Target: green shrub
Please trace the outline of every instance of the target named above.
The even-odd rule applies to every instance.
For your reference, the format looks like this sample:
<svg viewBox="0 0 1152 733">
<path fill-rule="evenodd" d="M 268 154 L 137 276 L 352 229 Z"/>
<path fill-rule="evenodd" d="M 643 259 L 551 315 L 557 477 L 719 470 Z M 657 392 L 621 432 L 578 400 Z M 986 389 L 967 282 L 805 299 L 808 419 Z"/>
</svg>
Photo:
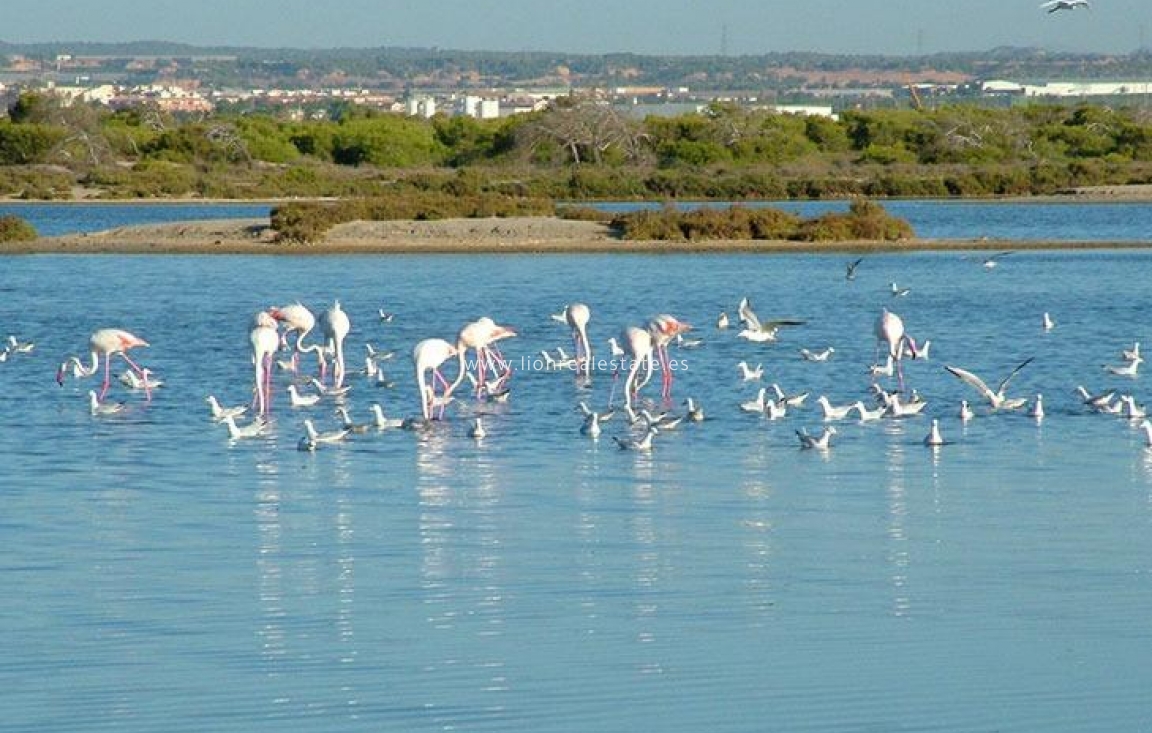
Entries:
<svg viewBox="0 0 1152 733">
<path fill-rule="evenodd" d="M 0 216 L 0 243 L 29 241 L 37 239 L 39 235 L 35 228 L 23 218 L 13 215 Z"/>
</svg>

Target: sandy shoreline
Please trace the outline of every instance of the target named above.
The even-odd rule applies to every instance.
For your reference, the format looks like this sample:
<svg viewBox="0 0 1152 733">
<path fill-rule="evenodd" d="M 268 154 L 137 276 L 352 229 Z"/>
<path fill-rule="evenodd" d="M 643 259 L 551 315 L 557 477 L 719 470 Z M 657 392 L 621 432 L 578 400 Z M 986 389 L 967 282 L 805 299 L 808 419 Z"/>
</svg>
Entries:
<svg viewBox="0 0 1152 733">
<path fill-rule="evenodd" d="M 692 242 L 620 241 L 605 224 L 543 217 L 429 220 L 421 221 L 351 222 L 332 229 L 324 243 L 311 245 L 277 244 L 267 219 L 238 219 L 184 222 L 128 227 L 88 234 L 47 237 L 30 242 L 0 245 L 0 254 L 244 254 L 295 255 L 450 253 L 699 253 L 718 252 L 787 253 L 810 252 L 903 252 L 962 249 L 1069 249 L 1152 248 L 1152 242 L 1079 242 L 918 239 L 900 242 L 853 242 L 819 243 L 776 241 L 725 240 Z"/>
</svg>

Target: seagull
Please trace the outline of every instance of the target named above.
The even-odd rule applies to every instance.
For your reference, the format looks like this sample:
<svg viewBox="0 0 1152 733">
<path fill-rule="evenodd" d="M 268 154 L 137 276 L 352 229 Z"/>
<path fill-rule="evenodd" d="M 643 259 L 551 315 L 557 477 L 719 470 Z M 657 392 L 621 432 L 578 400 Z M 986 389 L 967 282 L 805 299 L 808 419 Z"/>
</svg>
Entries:
<svg viewBox="0 0 1152 733">
<path fill-rule="evenodd" d="M 994 254 L 983 259 L 982 264 L 983 267 L 988 270 L 994 269 L 998 264 L 998 259 L 1014 253 L 1014 251 L 1005 251 Z"/>
<path fill-rule="evenodd" d="M 757 343 L 776 341 L 779 328 L 786 326 L 794 326 L 803 325 L 804 321 L 781 319 L 765 322 L 761 322 L 757 315 L 753 311 L 747 298 L 743 298 L 740 303 L 738 313 L 744 328 L 738 333 L 738 337 Z"/>
<path fill-rule="evenodd" d="M 1045 417 L 1045 413 L 1043 405 L 1043 395 L 1038 393 L 1034 399 L 1032 407 L 1029 412 L 1029 416 L 1039 421 Z"/>
<path fill-rule="evenodd" d="M 590 418 L 593 414 L 596 414 L 600 422 L 607 422 L 612 419 L 616 411 L 613 409 L 601 413 L 597 413 L 588 406 L 586 402 L 582 401 L 578 403 L 578 408 L 586 419 Z"/>
<path fill-rule="evenodd" d="M 1139 368 L 1143 361 L 1142 357 L 1137 356 L 1137 358 L 1129 361 L 1128 363 L 1122 366 L 1106 365 L 1103 368 L 1110 373 L 1117 376 L 1133 377 L 1137 377 Z"/>
<path fill-rule="evenodd" d="M 142 376 L 138 375 L 133 370 L 127 370 L 120 375 L 119 380 L 123 385 L 133 390 L 150 390 L 159 388 L 164 385 L 164 381 L 151 378 L 152 371 L 145 367 L 141 372 Z"/>
<path fill-rule="evenodd" d="M 725 330 L 729 328 L 729 318 L 726 312 L 721 312 L 717 318 L 716 327 L 719 330 Z"/>
<path fill-rule="evenodd" d="M 349 393 L 351 389 L 350 385 L 327 387 L 317 379 L 313 378 L 310 381 L 321 396 L 341 397 Z"/>
<path fill-rule="evenodd" d="M 861 257 L 847 264 L 845 278 L 848 281 L 853 281 L 856 276 L 856 271 L 858 267 L 864 259 Z"/>
<path fill-rule="evenodd" d="M 248 407 L 243 405 L 232 407 L 222 407 L 215 396 L 209 394 L 205 400 L 209 405 L 213 421 L 220 422 L 226 417 L 230 416 L 234 418 L 238 417 L 247 412 Z"/>
<path fill-rule="evenodd" d="M 705 414 L 703 408 L 695 402 L 693 398 L 688 397 L 685 401 L 687 419 L 691 422 L 702 422 L 705 418 Z"/>
<path fill-rule="evenodd" d="M 742 411 L 752 413 L 763 413 L 766 405 L 765 400 L 766 388 L 760 388 L 756 399 L 741 403 L 740 408 Z"/>
<path fill-rule="evenodd" d="M 623 439 L 617 436 L 612 437 L 621 450 L 629 450 L 646 452 L 652 450 L 653 438 L 658 432 L 657 428 L 649 426 L 648 430 L 643 437 L 638 439 L 628 438 Z"/>
<path fill-rule="evenodd" d="M 801 356 L 805 361 L 816 362 L 827 362 L 835 351 L 834 347 L 831 346 L 819 352 L 813 352 L 805 348 L 801 348 L 799 352 Z"/>
<path fill-rule="evenodd" d="M 735 366 L 740 370 L 743 381 L 758 381 L 762 379 L 763 375 L 763 369 L 762 364 L 758 364 L 755 369 L 751 369 L 746 361 L 741 361 Z"/>
<path fill-rule="evenodd" d="M 704 343 L 703 339 L 695 338 L 685 338 L 683 334 L 681 333 L 676 336 L 675 341 L 677 346 L 684 349 L 694 349 L 703 345 Z"/>
<path fill-rule="evenodd" d="M 1139 427 L 1144 431 L 1145 437 L 1145 446 L 1152 449 L 1152 424 L 1146 419 L 1140 423 Z"/>
<path fill-rule="evenodd" d="M 333 443 L 343 441 L 351 431 L 347 428 L 343 428 L 333 431 L 322 433 L 317 431 L 311 419 L 305 419 L 303 423 L 306 433 L 306 437 L 317 444 L 326 443 Z"/>
<path fill-rule="evenodd" d="M 855 407 L 854 405 L 836 406 L 831 405 L 827 397 L 822 395 L 817 398 L 817 403 L 821 406 L 825 421 L 842 420 L 849 416 L 851 412 Z"/>
<path fill-rule="evenodd" d="M 967 400 L 961 400 L 960 406 L 959 417 L 961 421 L 965 423 L 972 419 L 975 415 L 974 411 L 971 408 Z"/>
<path fill-rule="evenodd" d="M 624 348 L 620 347 L 615 337 L 608 339 L 608 341 L 613 359 L 617 359 L 622 358 L 625 354 Z"/>
<path fill-rule="evenodd" d="M 1026 366 L 1033 361 L 1034 357 L 1030 357 L 1015 367 L 999 384 L 997 389 L 994 393 L 979 377 L 969 371 L 956 367 L 945 365 L 945 370 L 972 386 L 989 401 L 993 410 L 1010 410 L 1019 409 L 1027 403 L 1027 398 L 1006 398 L 1005 393 L 1006 387 L 1013 377 Z"/>
<path fill-rule="evenodd" d="M 1051 331 L 1055 327 L 1055 323 L 1048 312 L 1044 312 L 1042 318 L 1042 326 L 1044 331 L 1047 332 Z"/>
<path fill-rule="evenodd" d="M 684 416 L 674 416 L 664 413 L 658 416 L 653 415 L 646 409 L 642 409 L 640 413 L 649 426 L 656 427 L 662 432 L 675 429 L 684 420 Z"/>
<path fill-rule="evenodd" d="M 599 414 L 592 412 L 586 419 L 580 430 L 582 434 L 588 436 L 594 440 L 598 439 L 601 433 L 600 420 Z"/>
<path fill-rule="evenodd" d="M 879 419 L 884 416 L 888 409 L 886 405 L 869 410 L 862 401 L 856 401 L 853 405 L 857 412 L 862 423 Z"/>
<path fill-rule="evenodd" d="M 394 358 L 396 353 L 394 350 L 384 351 L 377 350 L 371 343 L 366 343 L 365 347 L 369 358 L 377 362 L 390 360 Z"/>
<path fill-rule="evenodd" d="M 361 434 L 367 432 L 375 427 L 375 423 L 354 423 L 351 419 L 347 410 L 344 406 L 338 406 L 336 412 L 341 419 L 342 425 L 345 429 L 354 434 Z"/>
<path fill-rule="evenodd" d="M 1130 419 L 1142 419 L 1147 417 L 1147 410 L 1142 406 L 1137 404 L 1134 398 L 1130 395 L 1124 395 L 1119 398 L 1125 409 L 1123 414 Z"/>
<path fill-rule="evenodd" d="M 901 358 L 907 357 L 912 359 L 921 360 L 928 360 L 931 346 L 931 339 L 918 343 L 912 340 L 904 340 L 901 344 Z"/>
<path fill-rule="evenodd" d="M 1039 7 L 1050 14 L 1063 10 L 1073 10 L 1079 7 L 1090 9 L 1089 0 L 1049 0 L 1049 2 L 1042 3 Z"/>
<path fill-rule="evenodd" d="M 1128 361 L 1142 360 L 1140 349 L 1140 342 L 1135 342 L 1132 349 L 1125 349 L 1121 351 L 1122 358 Z"/>
<path fill-rule="evenodd" d="M 933 418 L 930 431 L 923 441 L 924 445 L 928 447 L 938 447 L 945 444 L 945 442 L 940 432 L 938 419 Z"/>
<path fill-rule="evenodd" d="M 778 400 L 774 401 L 766 401 L 764 413 L 768 419 L 773 421 L 783 419 L 787 414 L 787 404 Z"/>
<path fill-rule="evenodd" d="M 487 436 L 487 433 L 482 422 L 482 418 L 478 417 L 477 416 L 468 431 L 468 437 L 472 438 L 476 440 L 481 440 Z"/>
<path fill-rule="evenodd" d="M 887 357 L 885 366 L 881 367 L 880 365 L 874 364 L 869 367 L 869 375 L 874 378 L 882 376 L 889 377 L 893 376 L 895 370 L 893 357 L 889 354 Z"/>
<path fill-rule="evenodd" d="M 548 314 L 550 319 L 559 323 L 567 325 L 568 322 L 567 317 L 566 310 L 561 310 L 560 312 Z"/>
<path fill-rule="evenodd" d="M 921 414 L 928 404 L 923 400 L 912 400 L 908 402 L 903 402 L 898 393 L 891 397 L 886 407 L 888 416 L 895 418 L 913 417 Z"/>
<path fill-rule="evenodd" d="M 772 383 L 771 387 L 776 395 L 778 401 L 782 402 L 789 407 L 800 407 L 811 393 L 805 392 L 791 395 L 787 395 L 777 383 Z"/>
<path fill-rule="evenodd" d="M 830 439 L 832 435 L 837 434 L 835 428 L 827 425 L 821 435 L 817 437 L 809 435 L 804 429 L 797 430 L 796 433 L 800 441 L 801 449 L 806 449 L 827 450 L 830 446 Z"/>
<path fill-rule="evenodd" d="M 383 309 L 378 309 L 378 314 L 380 322 L 388 323 L 392 322 L 394 318 L 394 313 L 384 311 Z"/>
<path fill-rule="evenodd" d="M 374 418 L 373 426 L 378 430 L 382 430 L 402 427 L 404 423 L 403 418 L 390 418 L 386 417 L 381 405 L 375 402 L 371 407 Z"/>
<path fill-rule="evenodd" d="M 101 403 L 99 400 L 95 391 L 89 390 L 89 400 L 90 414 L 94 416 L 106 416 L 120 413 L 126 409 L 126 405 L 121 402 L 115 402 Z"/>
<path fill-rule="evenodd" d="M 1081 397 L 1084 404 L 1098 411 L 1109 406 L 1115 394 L 1114 390 L 1093 395 L 1086 390 L 1082 385 L 1078 385 L 1076 389 Z"/>
<path fill-rule="evenodd" d="M 15 354 L 27 354 L 32 352 L 35 347 L 35 343 L 30 341 L 26 342 L 19 341 L 15 335 L 8 335 L 6 351 Z"/>
<path fill-rule="evenodd" d="M 902 288 L 898 286 L 895 282 L 890 282 L 890 290 L 892 297 L 902 297 L 906 296 L 911 292 L 911 288 L 906 287 Z"/>
<path fill-rule="evenodd" d="M 303 395 L 299 393 L 294 384 L 290 384 L 287 389 L 290 397 L 290 403 L 292 407 L 310 407 L 316 405 L 321 399 L 321 395 L 317 394 L 313 394 Z"/>
<path fill-rule="evenodd" d="M 258 417 L 251 422 L 242 426 L 238 426 L 234 417 L 230 415 L 226 415 L 221 421 L 227 428 L 231 440 L 236 440 L 255 437 L 262 435 L 267 427 L 267 423 L 263 419 Z"/>
</svg>

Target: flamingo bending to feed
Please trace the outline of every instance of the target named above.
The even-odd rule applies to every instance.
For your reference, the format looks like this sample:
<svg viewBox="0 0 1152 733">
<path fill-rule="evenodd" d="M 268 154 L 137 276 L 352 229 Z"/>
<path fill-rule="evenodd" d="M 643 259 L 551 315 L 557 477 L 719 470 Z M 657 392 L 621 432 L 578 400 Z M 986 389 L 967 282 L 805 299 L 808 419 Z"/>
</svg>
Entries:
<svg viewBox="0 0 1152 733">
<path fill-rule="evenodd" d="M 590 319 L 590 308 L 584 303 L 572 303 L 565 308 L 564 316 L 566 323 L 571 327 L 575 346 L 575 357 L 577 361 L 577 377 L 582 370 L 586 376 L 590 374 L 592 355 L 591 346 L 587 334 L 587 325 Z"/>
<path fill-rule="evenodd" d="M 691 330 L 692 326 L 679 320 L 670 314 L 660 314 L 650 321 L 648 328 L 651 335 L 656 356 L 660 362 L 662 381 L 662 397 L 666 400 L 670 398 L 673 378 L 673 370 L 670 358 L 668 354 L 668 344 L 679 335 Z"/>
<path fill-rule="evenodd" d="M 279 337 L 276 320 L 266 312 L 261 311 L 254 317 L 254 324 L 249 333 L 254 368 L 255 386 L 255 398 L 254 403 L 258 416 L 267 416 L 271 402 L 271 369 L 273 357 L 279 346 Z"/>
<path fill-rule="evenodd" d="M 477 384 L 476 393 L 478 397 L 483 395 L 483 386 L 489 383 L 485 380 L 486 372 L 489 368 L 496 374 L 495 383 L 498 392 L 511 375 L 511 368 L 493 344 L 498 340 L 516 336 L 516 331 L 509 327 L 498 325 L 490 317 L 484 317 L 465 325 L 458 334 L 456 352 L 459 362 L 459 372 L 455 381 L 450 387 L 448 394 L 454 391 L 464 379 L 468 372 L 465 360 L 467 351 L 472 348 L 476 354 Z"/>
<path fill-rule="evenodd" d="M 104 358 L 104 378 L 101 391 L 98 396 L 99 400 L 103 400 L 110 386 L 110 361 L 112 356 L 119 355 L 138 376 L 145 379 L 145 392 L 150 402 L 150 388 L 144 375 L 144 371 L 126 353 L 132 348 L 149 346 L 148 342 L 127 331 L 119 329 L 101 329 L 94 332 L 89 338 L 90 356 L 90 364 L 84 365 L 77 356 L 70 356 L 59 366 L 56 377 L 58 384 L 63 385 L 67 369 L 71 365 L 73 374 L 78 377 L 87 377 L 95 374 L 99 367 L 100 356 Z"/>
<path fill-rule="evenodd" d="M 325 336 L 326 344 L 334 353 L 333 382 L 336 388 L 343 386 L 345 370 L 343 343 L 350 330 L 350 321 L 346 313 L 342 309 L 340 303 L 337 299 L 331 308 L 322 315 L 320 325 Z"/>
<path fill-rule="evenodd" d="M 453 389 L 440 372 L 441 365 L 449 359 L 457 355 L 457 347 L 442 339 L 433 338 L 421 341 L 414 348 L 412 355 L 418 389 L 421 399 L 422 416 L 426 420 L 432 419 L 433 407 L 438 403 L 435 392 L 435 386 L 437 382 L 445 389 L 444 393 L 439 402 L 441 408 L 439 417 L 443 416 L 444 407 Z M 429 384 L 425 375 L 431 371 L 433 384 Z"/>
<path fill-rule="evenodd" d="M 300 354 L 315 353 L 317 356 L 321 379 L 326 378 L 327 364 L 323 354 L 323 347 L 319 344 L 304 345 L 302 340 L 314 329 L 316 322 L 315 317 L 311 311 L 300 302 L 280 307 L 274 307 L 268 310 L 269 315 L 277 321 L 285 324 L 284 338 L 285 342 L 291 333 L 296 332 L 296 338 L 293 347 L 292 366 L 295 371 Z"/>
<path fill-rule="evenodd" d="M 877 348 L 881 342 L 887 344 L 888 356 L 895 362 L 897 375 L 901 392 L 904 388 L 904 380 L 902 366 L 902 359 L 906 345 L 912 354 L 916 354 L 918 350 L 915 340 L 906 333 L 903 321 L 898 315 L 887 310 L 883 309 L 876 322 L 874 329 L 877 341 Z"/>
<path fill-rule="evenodd" d="M 650 379 L 653 369 L 653 339 L 649 331 L 635 327 L 629 327 L 621 335 L 625 350 L 630 358 L 631 362 L 624 387 L 625 405 L 628 410 L 632 410 L 632 401 L 638 389 Z M 641 385 L 636 384 L 638 372 L 642 364 L 646 365 L 646 375 Z"/>
</svg>

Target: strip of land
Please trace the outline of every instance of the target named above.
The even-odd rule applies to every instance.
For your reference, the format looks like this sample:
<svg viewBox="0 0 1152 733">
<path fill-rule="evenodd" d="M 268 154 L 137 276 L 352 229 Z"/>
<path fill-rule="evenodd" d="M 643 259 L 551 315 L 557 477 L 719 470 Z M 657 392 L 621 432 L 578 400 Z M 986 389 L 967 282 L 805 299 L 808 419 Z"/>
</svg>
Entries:
<svg viewBox="0 0 1152 733">
<path fill-rule="evenodd" d="M 899 252 L 964 249 L 1071 249 L 1152 248 L 1152 242 L 1094 242 L 914 239 L 894 242 L 806 242 L 751 240 L 719 240 L 678 242 L 621 240 L 606 224 L 546 217 L 350 222 L 333 227 L 321 244 L 279 243 L 267 219 L 230 219 L 133 226 L 86 234 L 76 234 L 0 245 L 0 254 L 62 253 L 67 254 L 247 254 L 292 255 L 451 253 L 670 253 L 737 252 L 778 253 L 807 252 Z"/>
</svg>

